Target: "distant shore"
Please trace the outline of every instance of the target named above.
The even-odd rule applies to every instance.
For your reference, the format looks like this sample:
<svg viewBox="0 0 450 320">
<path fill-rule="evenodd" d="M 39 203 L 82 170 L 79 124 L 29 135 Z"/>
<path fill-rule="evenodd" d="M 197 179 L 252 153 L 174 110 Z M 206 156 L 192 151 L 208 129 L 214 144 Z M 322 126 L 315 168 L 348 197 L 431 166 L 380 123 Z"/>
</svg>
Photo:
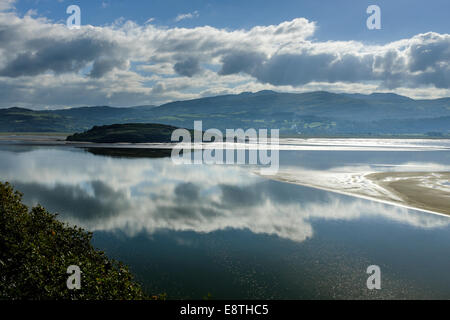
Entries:
<svg viewBox="0 0 450 320">
<path fill-rule="evenodd" d="M 344 134 L 336 135 L 328 135 L 324 134 L 320 135 L 302 134 L 279 134 L 280 139 L 348 139 L 374 139 L 372 140 L 381 139 L 400 139 L 413 140 L 417 139 L 424 140 L 446 140 L 450 139 L 450 135 L 433 136 L 421 134 L 409 134 L 399 135 L 401 134 L 393 135 L 384 134 L 376 135 L 363 135 L 365 134 L 355 135 Z M 7 136 L 12 137 L 42 136 L 45 136 L 50 138 L 59 137 L 63 137 L 64 139 L 69 136 L 74 134 L 76 132 L 0 132 L 0 139 L 1 139 Z"/>
</svg>

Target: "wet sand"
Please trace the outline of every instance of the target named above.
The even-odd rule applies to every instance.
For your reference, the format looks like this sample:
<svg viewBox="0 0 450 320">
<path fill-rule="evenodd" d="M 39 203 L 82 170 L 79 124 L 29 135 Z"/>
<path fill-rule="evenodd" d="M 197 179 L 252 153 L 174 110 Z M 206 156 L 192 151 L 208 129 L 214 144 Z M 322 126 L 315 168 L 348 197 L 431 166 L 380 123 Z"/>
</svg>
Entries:
<svg viewBox="0 0 450 320">
<path fill-rule="evenodd" d="M 411 209 L 416 209 L 431 213 L 443 215 L 450 215 L 450 183 L 449 185 L 450 172 L 347 172 L 307 171 L 285 170 L 281 169 L 275 176 L 263 176 L 263 177 L 289 183 L 296 184 L 337 193 L 399 206 Z"/>
<path fill-rule="evenodd" d="M 450 172 L 437 172 L 433 173 L 427 172 L 384 172 L 382 173 L 374 173 L 366 175 L 366 177 L 397 196 L 406 204 L 413 207 L 445 214 L 450 215 Z"/>
</svg>

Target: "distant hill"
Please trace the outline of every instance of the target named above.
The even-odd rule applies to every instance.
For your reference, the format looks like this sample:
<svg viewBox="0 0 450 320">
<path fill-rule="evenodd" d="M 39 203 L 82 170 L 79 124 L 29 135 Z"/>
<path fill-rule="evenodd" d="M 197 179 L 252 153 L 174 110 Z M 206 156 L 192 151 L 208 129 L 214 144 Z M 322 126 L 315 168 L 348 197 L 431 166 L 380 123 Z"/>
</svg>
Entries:
<svg viewBox="0 0 450 320">
<path fill-rule="evenodd" d="M 20 108 L 0 109 L 0 132 L 78 132 L 88 130 L 94 126 L 127 123 L 157 123 L 192 129 L 194 120 L 203 120 L 203 129 L 216 128 L 223 130 L 230 128 L 278 128 L 283 135 L 305 135 L 328 136 L 351 135 L 421 135 L 444 136 L 450 135 L 450 97 L 432 100 L 416 100 L 391 93 L 355 94 L 339 94 L 322 91 L 303 93 L 282 93 L 266 90 L 254 93 L 245 92 L 240 94 L 216 96 L 184 101 L 171 102 L 157 107 L 149 106 L 121 108 L 114 108 L 105 106 L 87 107 L 48 111 L 34 111 Z"/>
<path fill-rule="evenodd" d="M 171 142 L 171 136 L 173 131 L 178 128 L 169 125 L 155 124 L 129 123 L 131 124 L 119 124 L 100 126 L 95 126 L 91 129 L 82 133 L 76 133 L 67 137 L 67 141 L 93 142 L 98 143 L 160 143 Z M 191 136 L 193 137 L 193 132 L 191 132 Z"/>
</svg>

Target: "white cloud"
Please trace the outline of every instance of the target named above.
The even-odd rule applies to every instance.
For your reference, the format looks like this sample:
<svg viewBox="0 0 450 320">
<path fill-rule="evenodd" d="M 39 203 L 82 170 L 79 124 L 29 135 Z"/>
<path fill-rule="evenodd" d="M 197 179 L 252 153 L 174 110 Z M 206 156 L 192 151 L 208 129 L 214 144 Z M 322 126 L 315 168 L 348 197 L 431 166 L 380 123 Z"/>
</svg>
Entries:
<svg viewBox="0 0 450 320">
<path fill-rule="evenodd" d="M 155 21 L 155 18 L 153 17 L 149 18 L 145 23 L 146 24 L 153 23 L 151 22 Z"/>
<path fill-rule="evenodd" d="M 6 11 L 14 8 L 14 2 L 15 4 L 16 0 L 0 0 L 0 12 L 2 11 Z"/>
<path fill-rule="evenodd" d="M 219 93 L 235 93 L 267 89 L 298 92 L 317 90 L 369 93 L 381 89 L 420 98 L 432 98 L 450 95 L 450 35 L 430 32 L 394 42 L 375 46 L 353 41 L 317 41 L 312 38 L 317 28 L 317 24 L 302 17 L 270 26 L 256 26 L 250 29 L 227 30 L 206 26 L 191 28 L 161 27 L 148 23 L 141 25 L 122 19 L 103 27 L 84 25 L 78 30 L 70 30 L 64 25 L 31 15 L 19 16 L 15 13 L 3 11 L 0 16 L 0 107 L 19 106 L 52 106 L 108 104 L 115 105 L 157 104 L 173 100 L 192 98 Z M 11 8 L 13 1 L 2 0 L 0 8 Z"/>
<path fill-rule="evenodd" d="M 176 22 L 178 22 L 182 20 L 189 19 L 198 18 L 199 16 L 199 15 L 198 11 L 193 11 L 195 12 L 183 14 L 179 14 L 175 19 Z"/>
</svg>

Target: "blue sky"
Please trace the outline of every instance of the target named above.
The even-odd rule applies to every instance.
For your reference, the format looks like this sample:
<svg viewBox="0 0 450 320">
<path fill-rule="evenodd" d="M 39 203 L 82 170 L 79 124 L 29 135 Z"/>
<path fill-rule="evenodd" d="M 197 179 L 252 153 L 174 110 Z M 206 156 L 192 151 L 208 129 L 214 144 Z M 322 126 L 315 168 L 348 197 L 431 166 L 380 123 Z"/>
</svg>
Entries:
<svg viewBox="0 0 450 320">
<path fill-rule="evenodd" d="M 434 98 L 450 96 L 450 23 L 448 18 L 450 0 L 370 0 L 275 1 L 199 0 L 153 0 L 149 1 L 125 0 L 0 0 L 0 107 L 19 106 L 34 108 L 54 108 L 84 105 L 109 105 L 118 106 L 151 104 L 216 95 L 268 89 L 289 92 L 324 90 L 335 92 L 392 92 L 416 98 Z M 66 27 L 66 8 L 74 3 L 81 8 L 81 29 L 73 30 Z M 375 4 L 381 8 L 381 30 L 368 30 L 366 7 Z"/>
<path fill-rule="evenodd" d="M 259 25 L 277 24 L 299 17 L 304 17 L 309 20 L 318 22 L 319 28 L 315 36 L 319 40 L 355 40 L 381 43 L 410 37 L 416 34 L 431 31 L 442 33 L 448 32 L 450 27 L 449 23 L 450 1 L 446 0 L 434 0 L 430 1 L 418 0 L 316 0 L 217 0 L 213 1 L 199 0 L 67 0 L 60 1 L 53 0 L 19 0 L 16 7 L 22 15 L 30 9 L 36 9 L 41 14 L 56 21 L 68 18 L 65 10 L 69 4 L 78 4 L 82 10 L 82 24 L 100 25 L 109 24 L 121 17 L 142 24 L 151 18 L 155 18 L 154 23 L 158 25 L 167 26 L 191 27 L 209 25 L 219 28 L 246 29 Z M 382 13 L 382 29 L 375 32 L 367 29 L 365 23 L 367 18 L 366 9 L 371 3 L 380 6 Z M 175 22 L 175 18 L 180 14 L 192 13 L 198 11 L 198 17 Z"/>
</svg>

